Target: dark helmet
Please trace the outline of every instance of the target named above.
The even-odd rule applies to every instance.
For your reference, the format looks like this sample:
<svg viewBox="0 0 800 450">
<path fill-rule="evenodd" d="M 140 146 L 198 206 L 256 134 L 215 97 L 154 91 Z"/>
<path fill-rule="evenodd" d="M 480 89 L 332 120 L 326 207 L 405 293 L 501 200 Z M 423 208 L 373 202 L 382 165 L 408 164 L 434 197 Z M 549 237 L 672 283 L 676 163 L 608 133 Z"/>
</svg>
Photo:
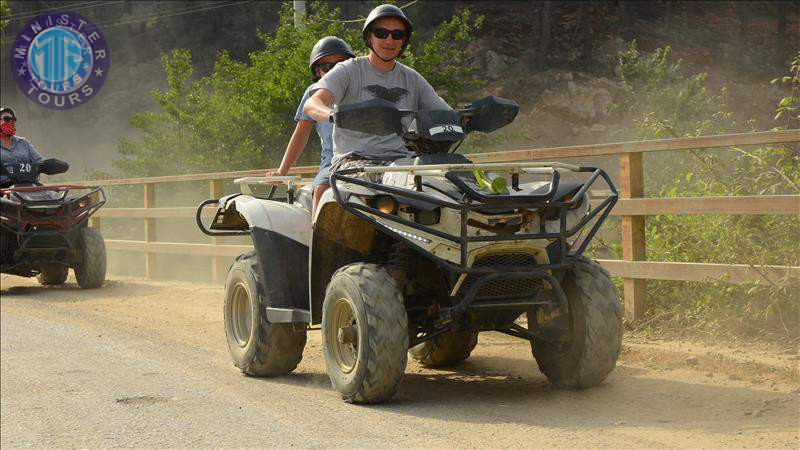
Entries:
<svg viewBox="0 0 800 450">
<path fill-rule="evenodd" d="M 378 19 L 381 18 L 391 17 L 396 18 L 404 22 L 406 29 L 406 37 L 402 47 L 401 52 L 406 48 L 410 40 L 413 29 L 412 23 L 410 21 L 399 7 L 389 4 L 384 4 L 374 8 L 367 17 L 362 28 L 362 36 L 368 48 L 371 48 L 367 38 L 367 34 L 373 22 Z"/>
<path fill-rule="evenodd" d="M 327 36 L 317 41 L 312 50 L 310 56 L 309 68 L 311 69 L 313 80 L 316 81 L 320 79 L 315 72 L 314 67 L 317 62 L 323 57 L 334 54 L 343 54 L 355 59 L 355 55 L 350 46 L 342 39 L 335 36 Z"/>
<path fill-rule="evenodd" d="M 16 115 L 14 111 L 9 107 L 3 107 L 1 108 L 0 109 L 0 114 L 3 112 L 9 112 L 13 115 L 12 116 L 16 117 Z"/>
</svg>

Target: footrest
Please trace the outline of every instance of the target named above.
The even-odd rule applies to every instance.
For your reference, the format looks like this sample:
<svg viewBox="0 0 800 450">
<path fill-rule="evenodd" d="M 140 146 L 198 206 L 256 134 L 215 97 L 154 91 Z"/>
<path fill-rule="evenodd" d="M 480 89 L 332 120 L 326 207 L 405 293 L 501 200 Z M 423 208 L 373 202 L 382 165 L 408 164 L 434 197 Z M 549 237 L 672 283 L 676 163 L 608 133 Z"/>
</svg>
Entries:
<svg viewBox="0 0 800 450">
<path fill-rule="evenodd" d="M 291 323 L 296 322 L 311 323 L 311 315 L 308 310 L 287 308 L 279 308 L 267 307 L 266 310 L 267 320 L 271 323 Z"/>
</svg>

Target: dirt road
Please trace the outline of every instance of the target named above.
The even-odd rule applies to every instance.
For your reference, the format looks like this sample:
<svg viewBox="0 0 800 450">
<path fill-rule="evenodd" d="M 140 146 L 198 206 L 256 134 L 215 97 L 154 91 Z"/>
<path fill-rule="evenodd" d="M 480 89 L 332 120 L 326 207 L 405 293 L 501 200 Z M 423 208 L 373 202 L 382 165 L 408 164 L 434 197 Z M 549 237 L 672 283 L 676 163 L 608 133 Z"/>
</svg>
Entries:
<svg viewBox="0 0 800 450">
<path fill-rule="evenodd" d="M 270 379 L 245 378 L 233 366 L 227 353 L 222 325 L 222 288 L 209 285 L 116 278 L 97 291 L 80 291 L 72 278 L 62 288 L 44 288 L 29 280 L 2 275 L 0 297 L 2 427 L 0 444 L 3 448 L 32 447 L 534 447 L 766 447 L 799 448 L 800 395 L 796 355 L 626 339 L 624 351 L 617 369 L 602 386 L 583 391 L 563 391 L 552 388 L 536 367 L 526 343 L 495 333 L 483 333 L 474 355 L 456 370 L 426 370 L 411 361 L 395 400 L 380 406 L 356 406 L 343 403 L 331 388 L 324 369 L 319 332 L 311 332 L 302 363 L 292 376 Z"/>
</svg>

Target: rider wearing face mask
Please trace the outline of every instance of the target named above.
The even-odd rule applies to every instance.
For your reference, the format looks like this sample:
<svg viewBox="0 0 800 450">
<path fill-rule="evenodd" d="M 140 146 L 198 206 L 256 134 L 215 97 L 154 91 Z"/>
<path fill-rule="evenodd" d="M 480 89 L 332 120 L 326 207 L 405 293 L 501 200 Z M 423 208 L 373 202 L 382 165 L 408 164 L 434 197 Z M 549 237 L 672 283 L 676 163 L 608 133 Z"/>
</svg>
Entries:
<svg viewBox="0 0 800 450">
<path fill-rule="evenodd" d="M 31 171 L 31 164 L 42 160 L 43 158 L 36 148 L 24 137 L 16 136 L 16 130 L 17 118 L 13 110 L 7 106 L 0 109 L 0 163 L 4 168 L 3 172 L 0 176 L 0 188 L 9 186 L 13 184 L 13 177 L 17 172 Z"/>
<path fill-rule="evenodd" d="M 400 109 L 421 110 L 447 110 L 451 109 L 419 73 L 396 60 L 407 47 L 412 33 L 412 25 L 401 9 L 393 5 L 380 5 L 371 11 L 362 27 L 362 34 L 369 51 L 369 56 L 354 58 L 340 63 L 317 82 L 317 90 L 305 104 L 304 112 L 317 121 L 333 121 L 334 103 L 339 106 L 378 98 L 392 102 Z M 397 134 L 378 136 L 345 129 L 334 124 L 333 139 L 334 167 L 345 168 L 367 165 L 383 165 L 397 158 L 410 156 L 404 142 Z"/>
</svg>

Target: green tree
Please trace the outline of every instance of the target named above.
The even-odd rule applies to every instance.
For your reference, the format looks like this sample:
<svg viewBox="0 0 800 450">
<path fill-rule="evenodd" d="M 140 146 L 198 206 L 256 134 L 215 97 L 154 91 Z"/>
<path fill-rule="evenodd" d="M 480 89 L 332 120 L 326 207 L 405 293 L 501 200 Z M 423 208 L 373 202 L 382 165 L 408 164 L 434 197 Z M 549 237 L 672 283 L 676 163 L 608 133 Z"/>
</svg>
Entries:
<svg viewBox="0 0 800 450">
<path fill-rule="evenodd" d="M 273 34 L 259 33 L 263 48 L 251 53 L 247 62 L 237 61 L 224 52 L 219 54 L 212 73 L 199 79 L 194 76 L 191 53 L 187 50 L 177 49 L 161 56 L 169 88 L 152 94 L 160 111 L 133 115 L 132 123 L 140 132 L 139 139 L 123 139 L 118 146 L 121 158 L 114 163 L 126 176 L 140 176 L 273 167 L 277 165 L 294 127 L 294 113 L 303 92 L 310 83 L 308 56 L 315 42 L 323 36 L 336 35 L 349 42 L 358 55 L 366 52 L 359 28 L 352 27 L 340 19 L 339 10 L 332 10 L 323 2 L 312 2 L 304 28 L 294 28 L 291 4 L 287 2 L 282 9 L 279 25 Z M 418 44 L 412 40 L 403 62 L 421 72 L 451 105 L 463 101 L 466 94 L 482 84 L 474 76 L 478 68 L 465 63 L 463 50 L 482 23 L 482 17 L 473 18 L 467 9 L 442 24 L 428 41 Z M 302 163 L 311 164 L 317 163 L 319 151 L 305 151 Z M 318 143 L 313 139 L 311 145 L 318 150 Z"/>
<path fill-rule="evenodd" d="M 751 265 L 758 271 L 764 265 L 800 265 L 800 258 L 796 241 L 800 233 L 800 217 L 789 215 L 703 215 L 681 216 L 662 215 L 648 218 L 646 229 L 648 259 L 659 261 L 685 261 Z M 667 318 L 660 323 L 677 324 L 682 329 L 693 327 L 718 332 L 739 333 L 797 339 L 800 327 L 796 280 L 770 278 L 764 270 L 763 284 L 744 286 L 734 286 L 723 283 L 650 282 L 648 291 L 652 303 L 647 314 Z M 630 94 L 626 104 L 635 120 L 641 138 L 692 136 L 733 131 L 738 127 L 725 103 L 725 92 L 709 93 L 705 84 L 705 74 L 683 75 L 679 62 L 670 62 L 669 47 L 646 54 L 640 53 L 634 43 L 620 55 L 619 73 Z M 767 146 L 755 149 L 734 148 L 714 151 L 695 151 L 657 155 L 649 159 L 646 175 L 650 196 L 675 197 L 800 194 L 800 151 L 796 144 Z M 782 122 L 776 129 L 795 125 L 798 85 L 798 65 L 795 61 L 790 75 L 776 80 L 791 86 L 791 92 L 780 101 L 776 118 Z"/>
<path fill-rule="evenodd" d="M 7 25 L 9 21 L 8 17 L 11 15 L 11 10 L 6 0 L 0 0 L 0 33 L 4 30 Z"/>
</svg>

